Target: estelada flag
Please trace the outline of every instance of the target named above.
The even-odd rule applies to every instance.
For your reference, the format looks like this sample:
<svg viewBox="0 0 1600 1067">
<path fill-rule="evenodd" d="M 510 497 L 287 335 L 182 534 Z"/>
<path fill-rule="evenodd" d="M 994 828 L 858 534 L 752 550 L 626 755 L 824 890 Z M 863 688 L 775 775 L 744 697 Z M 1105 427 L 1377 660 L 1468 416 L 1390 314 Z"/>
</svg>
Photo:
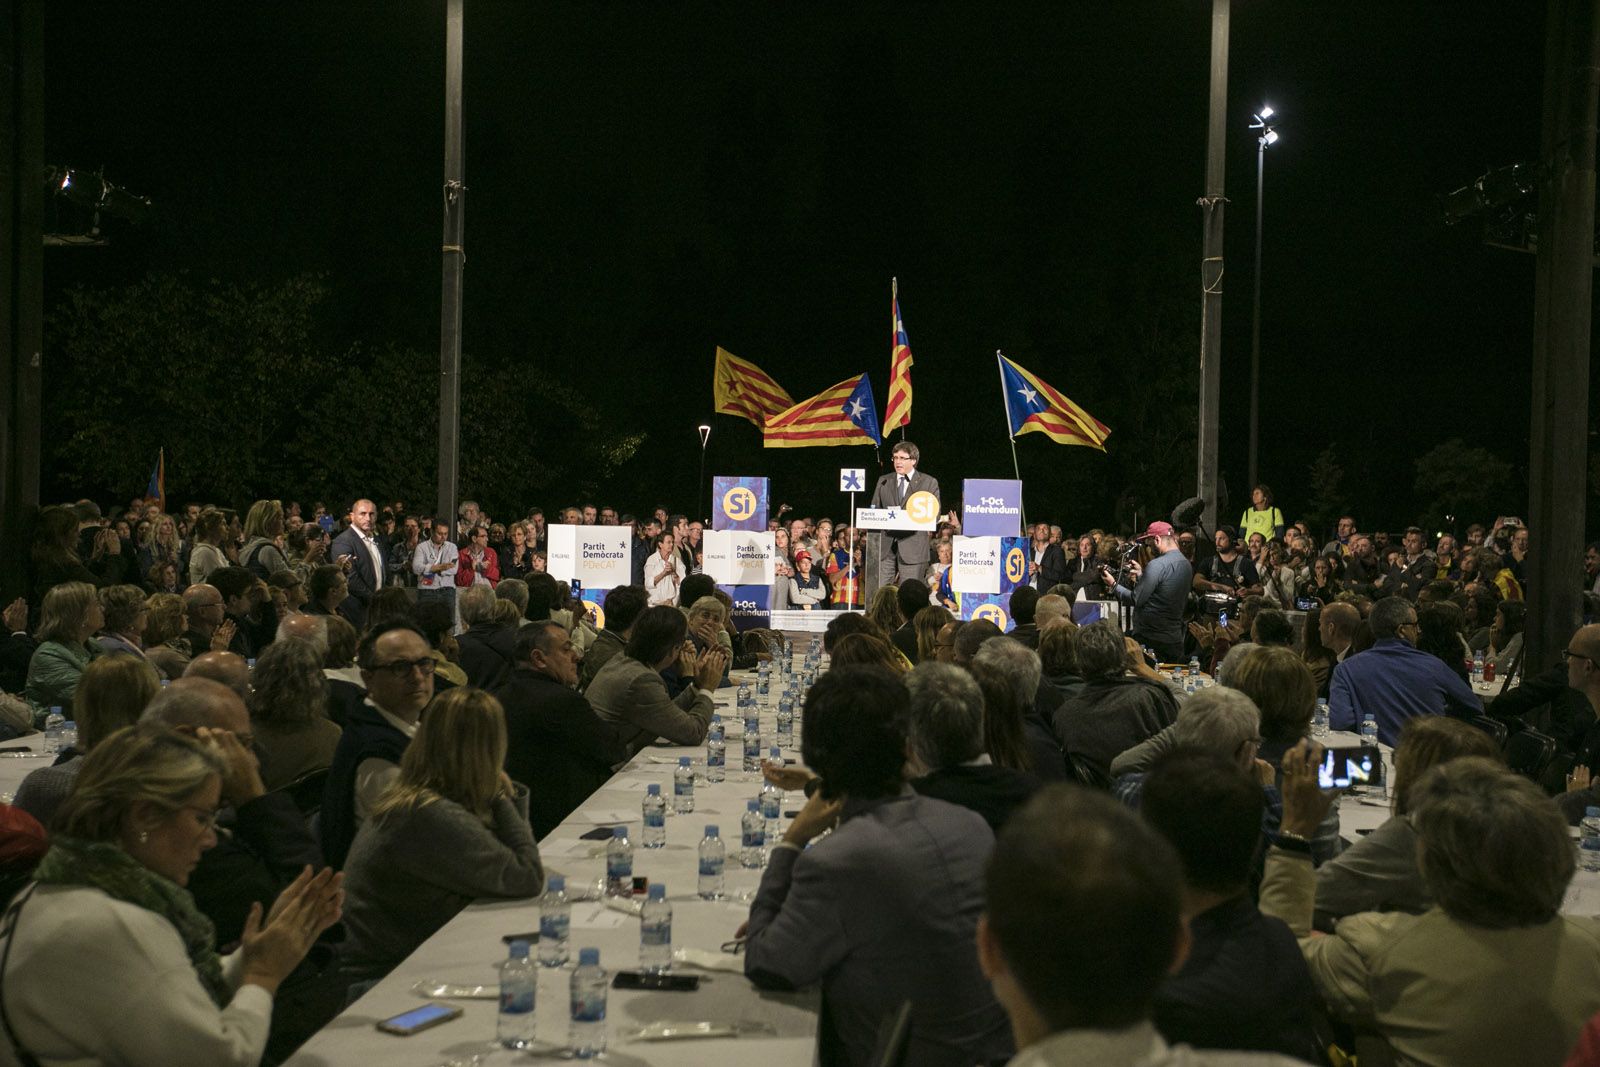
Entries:
<svg viewBox="0 0 1600 1067">
<path fill-rule="evenodd" d="M 763 447 L 796 447 L 865 444 L 881 444 L 874 399 L 869 377 L 864 373 L 859 378 L 849 379 L 768 419 L 764 428 Z"/>
<path fill-rule="evenodd" d="M 757 366 L 726 351 L 719 346 L 716 350 L 714 377 L 714 411 L 745 418 L 762 428 L 766 419 L 793 406 L 794 401 L 774 380 Z"/>
<path fill-rule="evenodd" d="M 898 303 L 896 278 L 892 283 L 892 313 L 893 327 L 890 378 L 882 432 L 887 433 L 898 427 L 909 425 L 911 413 L 912 397 L 911 368 L 914 362 Z"/>
<path fill-rule="evenodd" d="M 1029 432 L 1041 432 L 1057 443 L 1091 447 L 1104 451 L 1104 443 L 1111 430 L 1043 380 L 997 352 L 1003 384 L 1010 433 L 1012 437 Z"/>
</svg>

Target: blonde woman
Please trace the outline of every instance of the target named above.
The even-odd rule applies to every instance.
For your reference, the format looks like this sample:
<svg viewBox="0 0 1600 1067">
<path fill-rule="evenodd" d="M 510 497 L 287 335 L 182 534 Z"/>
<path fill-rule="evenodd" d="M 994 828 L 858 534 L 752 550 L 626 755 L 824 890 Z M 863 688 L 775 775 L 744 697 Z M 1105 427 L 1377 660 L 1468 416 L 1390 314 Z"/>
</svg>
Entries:
<svg viewBox="0 0 1600 1067">
<path fill-rule="evenodd" d="M 260 905 L 252 907 L 238 952 L 222 958 L 213 949 L 213 925 L 197 908 L 185 886 L 202 853 L 217 844 L 215 822 L 226 765 L 215 743 L 149 724 L 119 730 L 94 746 L 57 817 L 50 849 L 35 871 L 35 885 L 20 895 L 3 945 L 8 1059 L 46 1063 L 205 1064 L 211 1067 L 255 1067 L 266 1048 L 274 995 L 319 936 L 340 917 L 341 876 L 328 869 L 314 876 L 308 868 L 282 892 L 264 917 Z"/>
<path fill-rule="evenodd" d="M 182 545 L 175 519 L 170 515 L 162 514 L 149 526 L 137 552 L 140 580 L 149 580 L 150 571 L 157 563 L 167 563 L 177 567 L 181 561 Z"/>
<path fill-rule="evenodd" d="M 290 571 L 290 565 L 283 551 L 283 540 L 285 529 L 284 511 L 280 500 L 258 500 L 249 508 L 243 529 L 245 542 L 240 554 L 240 564 L 250 569 L 264 579 L 272 574 Z"/>
<path fill-rule="evenodd" d="M 432 701 L 401 761 L 398 779 L 363 823 L 347 856 L 346 939 L 342 967 L 352 982 L 379 978 L 395 967 L 468 904 L 479 898 L 521 899 L 542 893 L 544 872 L 529 823 L 527 790 L 514 785 L 503 769 L 507 745 L 505 718 L 500 701 L 482 690 L 466 687 L 448 691 Z"/>
<path fill-rule="evenodd" d="M 94 586 L 84 582 L 68 582 L 51 588 L 44 597 L 36 637 L 40 643 L 33 653 L 29 663 L 25 694 L 35 713 L 35 727 L 41 727 L 50 708 L 60 706 L 69 718 L 74 694 L 84 670 L 99 653 L 99 647 L 90 640 L 104 623 L 104 615 Z"/>
<path fill-rule="evenodd" d="M 195 652 L 182 635 L 189 629 L 187 607 L 183 597 L 176 594 L 163 592 L 150 595 L 146 601 L 148 612 L 143 637 L 147 657 L 166 678 L 180 677 Z"/>
<path fill-rule="evenodd" d="M 906 621 L 898 603 L 898 585 L 890 584 L 881 587 L 873 596 L 866 614 L 867 618 L 877 624 L 885 634 L 891 634 L 902 626 Z"/>
</svg>

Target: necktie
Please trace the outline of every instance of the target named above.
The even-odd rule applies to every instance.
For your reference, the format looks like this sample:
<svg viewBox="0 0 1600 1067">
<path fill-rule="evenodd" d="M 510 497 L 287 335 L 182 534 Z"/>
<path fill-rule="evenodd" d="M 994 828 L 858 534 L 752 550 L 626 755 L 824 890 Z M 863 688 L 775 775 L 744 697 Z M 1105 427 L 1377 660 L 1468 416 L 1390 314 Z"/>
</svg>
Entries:
<svg viewBox="0 0 1600 1067">
<path fill-rule="evenodd" d="M 908 495 L 909 485 L 909 476 L 901 475 L 899 489 L 899 502 L 903 505 Z"/>
</svg>

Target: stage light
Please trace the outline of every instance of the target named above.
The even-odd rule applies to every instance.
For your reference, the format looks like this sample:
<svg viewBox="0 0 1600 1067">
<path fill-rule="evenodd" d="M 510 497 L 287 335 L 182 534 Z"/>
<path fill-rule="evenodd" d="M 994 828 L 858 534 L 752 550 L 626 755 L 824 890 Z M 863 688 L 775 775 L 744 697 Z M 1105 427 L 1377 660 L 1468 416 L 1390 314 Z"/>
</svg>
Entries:
<svg viewBox="0 0 1600 1067">
<path fill-rule="evenodd" d="M 1274 145 L 1280 137 L 1274 129 L 1269 128 L 1263 135 L 1263 139 L 1266 145 Z"/>
<path fill-rule="evenodd" d="M 1260 112 L 1258 117 L 1263 120 L 1271 118 L 1275 113 L 1273 108 L 1269 105 L 1265 105 Z"/>
</svg>

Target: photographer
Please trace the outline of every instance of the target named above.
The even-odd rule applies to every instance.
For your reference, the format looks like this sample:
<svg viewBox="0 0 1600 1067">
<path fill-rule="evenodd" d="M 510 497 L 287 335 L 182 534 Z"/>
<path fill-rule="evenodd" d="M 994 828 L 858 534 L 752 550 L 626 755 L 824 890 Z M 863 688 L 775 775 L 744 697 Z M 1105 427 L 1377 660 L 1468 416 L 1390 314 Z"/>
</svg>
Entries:
<svg viewBox="0 0 1600 1067">
<path fill-rule="evenodd" d="M 1135 559 L 1126 566 L 1136 582 L 1134 590 L 1118 584 L 1110 571 L 1102 566 L 1102 579 L 1118 600 L 1132 605 L 1134 610 L 1132 634 L 1142 644 L 1151 648 L 1163 662 L 1182 662 L 1184 650 L 1184 615 L 1194 571 L 1181 552 L 1172 525 L 1163 521 L 1152 522 L 1138 540 L 1154 539 L 1157 553 L 1143 568 Z"/>
<path fill-rule="evenodd" d="M 1237 550 L 1233 529 L 1219 526 L 1215 533 L 1214 542 L 1217 551 L 1202 567 L 1194 579 L 1194 588 L 1201 593 L 1219 593 L 1231 596 L 1261 595 L 1263 589 L 1258 571 L 1251 557 Z"/>
</svg>

